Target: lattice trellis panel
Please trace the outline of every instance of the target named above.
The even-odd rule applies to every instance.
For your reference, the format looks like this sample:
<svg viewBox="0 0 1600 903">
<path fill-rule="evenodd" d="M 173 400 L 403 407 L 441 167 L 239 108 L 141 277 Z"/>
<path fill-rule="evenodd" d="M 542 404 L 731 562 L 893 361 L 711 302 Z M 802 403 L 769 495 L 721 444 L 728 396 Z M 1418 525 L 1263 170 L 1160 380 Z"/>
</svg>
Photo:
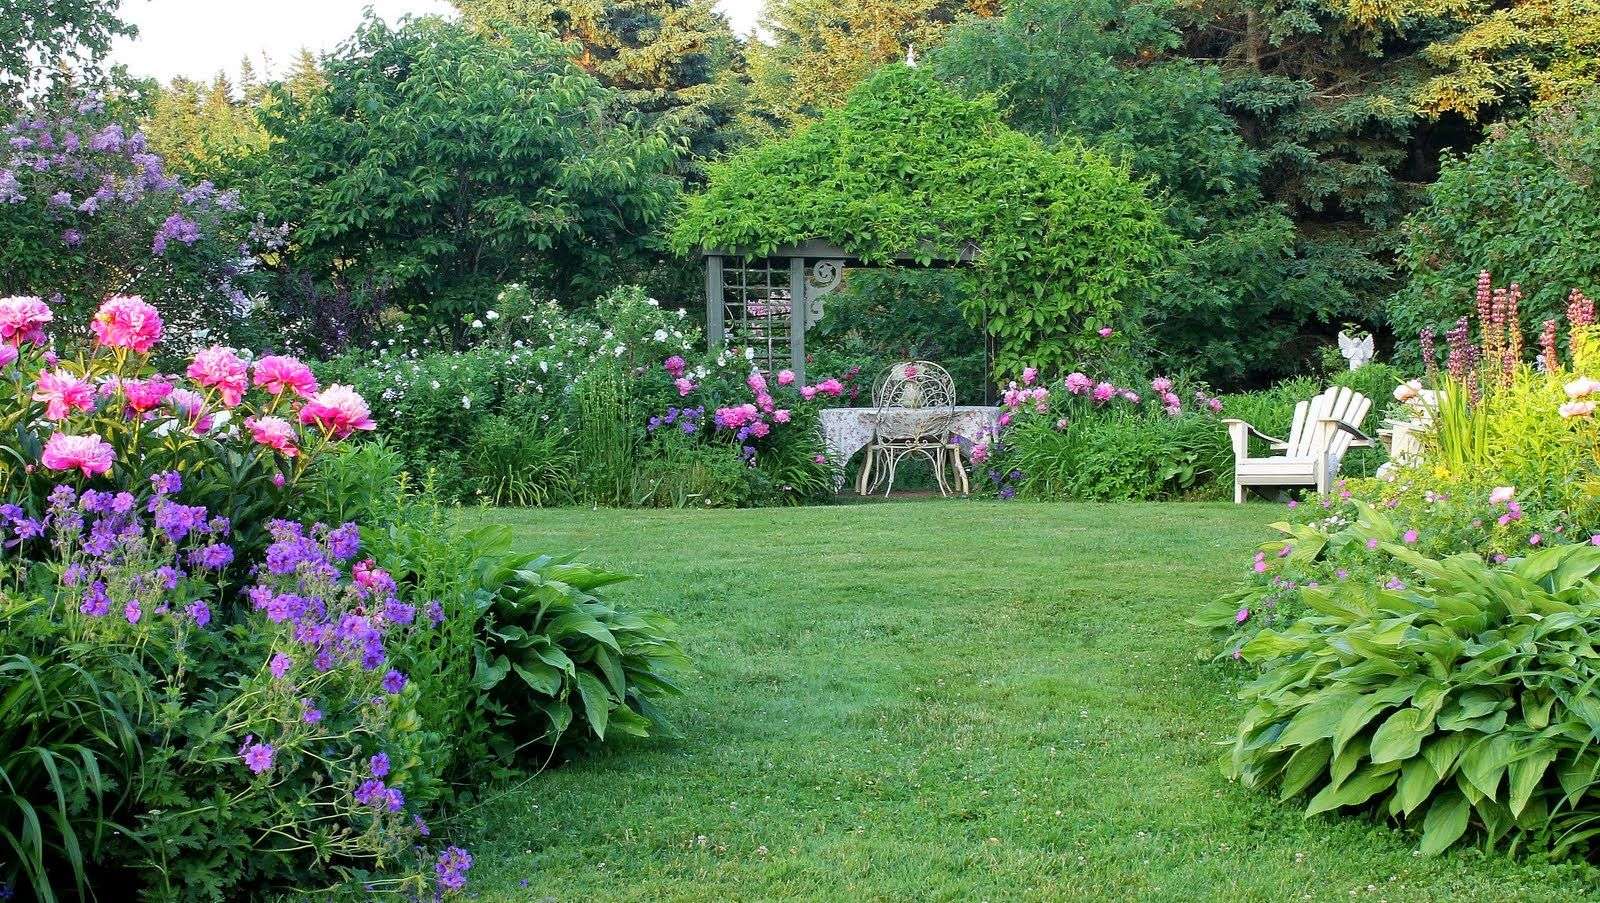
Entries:
<svg viewBox="0 0 1600 903">
<path fill-rule="evenodd" d="M 721 269 L 721 303 L 723 328 L 728 344 L 736 348 L 750 347 L 755 349 L 754 365 L 769 373 L 791 366 L 794 329 L 794 295 L 791 285 L 792 269 L 789 258 L 723 259 Z"/>
</svg>

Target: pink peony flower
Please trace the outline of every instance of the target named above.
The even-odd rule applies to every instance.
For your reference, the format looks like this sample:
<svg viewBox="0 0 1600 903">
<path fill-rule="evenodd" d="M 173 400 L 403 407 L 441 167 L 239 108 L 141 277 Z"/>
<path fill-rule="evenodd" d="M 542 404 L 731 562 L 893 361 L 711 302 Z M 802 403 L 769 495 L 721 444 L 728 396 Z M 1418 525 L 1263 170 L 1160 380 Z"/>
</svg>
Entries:
<svg viewBox="0 0 1600 903">
<path fill-rule="evenodd" d="M 186 374 L 204 388 L 215 388 L 220 392 L 224 405 L 231 407 L 238 406 L 247 387 L 246 363 L 231 350 L 220 346 L 213 346 L 197 353 Z"/>
<path fill-rule="evenodd" d="M 1515 488 L 1511 486 L 1495 487 L 1490 493 L 1489 500 L 1491 504 L 1503 504 L 1512 500 L 1515 496 Z"/>
<path fill-rule="evenodd" d="M 158 377 L 147 380 L 130 380 L 121 384 L 129 408 L 138 413 L 144 413 L 159 407 L 174 391 L 173 384 Z"/>
<path fill-rule="evenodd" d="M 1137 404 L 1140 402 L 1141 398 L 1139 394 L 1131 390 L 1126 390 L 1121 393 L 1123 398 L 1130 403 Z"/>
<path fill-rule="evenodd" d="M 821 381 L 816 384 L 816 391 L 833 397 L 837 397 L 841 395 L 843 391 L 843 387 L 839 380 L 831 377 Z"/>
<path fill-rule="evenodd" d="M 765 394 L 767 390 L 767 384 L 764 376 L 758 371 L 752 373 L 747 377 L 746 384 L 752 393 L 759 395 Z"/>
<path fill-rule="evenodd" d="M 1565 384 L 1564 389 L 1566 395 L 1571 399 L 1581 399 L 1600 392 L 1600 382 L 1588 377 L 1581 377 Z"/>
<path fill-rule="evenodd" d="M 1059 418 L 1055 425 L 1057 430 L 1065 430 L 1068 426 L 1068 420 L 1065 418 Z"/>
<path fill-rule="evenodd" d="M 757 395 L 756 404 L 763 412 L 772 413 L 775 409 L 775 404 L 771 396 L 764 393 Z"/>
<path fill-rule="evenodd" d="M 114 295 L 104 302 L 89 325 L 99 344 L 109 348 L 129 348 L 141 354 L 149 352 L 162 336 L 163 322 L 157 310 L 138 296 Z"/>
<path fill-rule="evenodd" d="M 1065 387 L 1069 393 L 1075 395 L 1084 394 L 1094 386 L 1093 381 L 1081 372 L 1073 372 L 1065 378 Z"/>
<path fill-rule="evenodd" d="M 1110 338 L 1116 332 L 1110 327 L 1103 327 L 1098 330 L 1098 334 L 1103 338 Z"/>
<path fill-rule="evenodd" d="M 0 339 L 13 346 L 17 346 L 24 342 L 35 344 L 43 344 L 45 337 L 42 326 L 53 319 L 53 312 L 40 298 L 29 296 L 14 296 L 0 299 Z"/>
<path fill-rule="evenodd" d="M 91 384 L 63 369 L 52 371 L 41 371 L 32 400 L 47 402 L 45 417 L 51 420 L 60 420 L 70 415 L 73 410 L 92 410 L 94 403 L 94 391 Z"/>
<path fill-rule="evenodd" d="M 686 378 L 679 377 L 674 380 L 674 384 L 678 391 L 680 398 L 686 396 L 695 390 L 696 386 L 693 382 Z"/>
<path fill-rule="evenodd" d="M 1116 387 L 1112 384 L 1108 382 L 1102 382 L 1094 386 L 1092 393 L 1092 399 L 1097 404 L 1106 402 L 1117 393 Z"/>
<path fill-rule="evenodd" d="M 1221 413 L 1223 409 L 1223 401 L 1218 397 L 1212 397 L 1206 401 L 1206 406 L 1214 413 Z"/>
<path fill-rule="evenodd" d="M 1409 544 L 1415 544 L 1418 540 L 1418 532 L 1414 529 L 1410 529 L 1405 532 L 1402 538 L 1404 543 Z"/>
<path fill-rule="evenodd" d="M 821 465 L 826 463 L 827 460 L 825 455 L 821 454 L 816 454 L 813 459 L 814 463 Z M 1600 541 L 1595 544 L 1600 545 Z M 1596 539 L 1600 539 L 1599 535 Z"/>
<path fill-rule="evenodd" d="M 349 386 L 335 384 L 308 399 L 299 414 L 299 420 L 302 424 L 313 425 L 337 439 L 345 438 L 355 431 L 376 429 L 365 400 Z"/>
<path fill-rule="evenodd" d="M 282 453 L 287 457 L 294 457 L 299 453 L 296 444 L 296 433 L 293 425 L 283 418 L 274 416 L 246 418 L 244 422 L 246 427 L 251 430 L 254 441 Z"/>
<path fill-rule="evenodd" d="M 1151 390 L 1159 394 L 1164 395 L 1171 392 L 1173 385 L 1171 379 L 1164 377 L 1157 377 L 1151 381 Z"/>
<path fill-rule="evenodd" d="M 779 386 L 789 386 L 795 382 L 796 377 L 793 371 L 788 369 L 778 371 L 777 379 Z"/>
<path fill-rule="evenodd" d="M 92 477 L 109 471 L 115 458 L 114 449 L 97 435 L 73 436 L 58 432 L 51 435 L 44 448 L 41 461 L 45 467 L 54 470 L 80 470 L 85 477 Z"/>
<path fill-rule="evenodd" d="M 1009 411 L 1000 414 L 995 421 L 999 427 L 1005 427 L 1009 426 L 1013 419 L 1013 414 Z"/>
<path fill-rule="evenodd" d="M 969 454 L 970 460 L 974 463 L 981 464 L 988 460 L 990 453 L 988 442 L 981 442 L 973 445 Z"/>
<path fill-rule="evenodd" d="M 791 412 L 786 409 L 778 409 L 772 413 L 774 421 L 781 424 L 785 424 L 791 422 Z"/>
<path fill-rule="evenodd" d="M 319 388 L 312 372 L 308 366 L 293 356 L 265 356 L 254 363 L 254 386 L 263 388 L 272 395 L 281 395 L 287 388 L 303 398 L 308 398 L 316 394 Z"/>
<path fill-rule="evenodd" d="M 751 424 L 750 429 L 751 435 L 757 438 L 762 438 L 766 436 L 770 433 L 770 425 L 763 421 L 757 421 Z"/>
<path fill-rule="evenodd" d="M 1038 371 L 1037 368 L 1029 366 L 1024 368 L 1022 375 L 1023 385 L 1032 385 L 1037 378 Z"/>
<path fill-rule="evenodd" d="M 818 390 L 815 386 L 811 386 L 803 386 L 800 391 L 803 398 L 808 401 L 813 400 L 817 394 Z"/>
<path fill-rule="evenodd" d="M 0 368 L 8 367 L 12 364 L 16 362 L 20 355 L 18 349 L 14 346 L 8 344 L 4 344 L 0 346 Z"/>
<path fill-rule="evenodd" d="M 663 369 L 670 375 L 676 379 L 680 380 L 686 369 L 686 361 L 680 356 L 674 355 L 663 360 Z"/>
<path fill-rule="evenodd" d="M 1591 401 L 1573 401 L 1559 405 L 1558 412 L 1563 419 L 1584 418 L 1592 416 L 1596 407 L 1596 403 Z"/>
</svg>

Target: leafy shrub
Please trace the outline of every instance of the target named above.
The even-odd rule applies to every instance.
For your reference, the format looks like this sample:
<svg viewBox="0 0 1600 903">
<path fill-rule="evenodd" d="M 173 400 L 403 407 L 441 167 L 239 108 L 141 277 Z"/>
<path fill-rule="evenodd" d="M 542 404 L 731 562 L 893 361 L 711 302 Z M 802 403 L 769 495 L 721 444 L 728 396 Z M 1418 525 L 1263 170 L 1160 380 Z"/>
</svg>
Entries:
<svg viewBox="0 0 1600 903">
<path fill-rule="evenodd" d="M 483 503 L 499 506 L 538 507 L 566 502 L 576 496 L 575 476 L 579 470 L 580 453 L 566 435 L 529 428 L 527 420 L 511 416 L 488 415 L 479 420 L 468 438 L 461 459 L 463 477 L 472 495 Z"/>
<path fill-rule="evenodd" d="M 1356 806 L 1422 826 L 1421 852 L 1440 853 L 1474 827 L 1492 843 L 1513 835 L 1518 842 L 1555 849 L 1586 848 L 1600 818 L 1600 800 L 1591 792 L 1600 769 L 1592 688 L 1600 679 L 1590 651 L 1600 635 L 1600 600 L 1591 577 L 1600 566 L 1600 548 L 1572 545 L 1537 551 L 1495 567 L 1469 552 L 1435 560 L 1406 548 L 1394 523 L 1367 507 L 1356 530 L 1411 573 L 1407 582 L 1384 587 L 1353 581 L 1308 587 L 1301 592 L 1309 612 L 1283 629 L 1265 629 L 1243 646 L 1242 656 L 1264 670 L 1242 695 L 1251 704 L 1232 752 L 1232 772 L 1250 786 L 1277 786 L 1283 799 L 1309 792 L 1308 814 Z"/>
<path fill-rule="evenodd" d="M 628 576 L 547 556 L 509 552 L 510 534 L 502 529 L 484 528 L 466 538 L 472 547 L 484 550 L 475 567 L 481 623 L 475 650 L 473 684 L 478 690 L 473 717 L 490 725 L 493 749 L 507 758 L 533 745 L 552 746 L 571 735 L 604 739 L 608 732 L 642 737 L 671 728 L 654 702 L 662 696 L 678 692 L 667 671 L 686 662 L 669 622 L 656 616 L 624 611 L 600 598 L 595 591 Z"/>
<path fill-rule="evenodd" d="M 759 146 L 711 167 L 708 191 L 690 200 L 675 227 L 673 240 L 680 252 L 696 247 L 738 248 L 757 254 L 824 235 L 867 263 L 884 262 L 904 253 L 926 260 L 937 254 L 956 256 L 968 241 L 981 247 L 974 275 L 983 290 L 964 292 L 969 323 L 984 324 L 996 342 L 995 373 L 1014 373 L 1031 363 L 1055 373 L 1084 350 L 1104 344 L 1097 331 L 1133 323 L 1175 241 L 1158 208 L 1122 166 L 1075 143 L 1050 149 L 1003 124 L 992 98 L 966 101 L 941 86 L 927 69 L 887 65 L 853 91 L 843 107 L 830 112 L 799 134 Z"/>
<path fill-rule="evenodd" d="M 737 507 L 765 497 L 770 493 L 760 470 L 750 467 L 738 448 L 724 444 L 706 444 L 675 429 L 663 429 L 656 433 L 638 466 L 635 478 L 634 502 L 645 507 Z"/>
<path fill-rule="evenodd" d="M 269 311 L 250 313 L 256 305 L 245 295 L 254 285 L 252 255 L 258 250 L 270 250 L 275 238 L 268 230 L 254 230 L 235 193 L 218 191 L 208 180 L 189 186 L 167 172 L 163 159 L 148 146 L 144 134 L 108 114 L 103 101 L 89 96 L 68 109 L 34 111 L 5 126 L 6 145 L 0 155 L 0 295 L 25 293 L 54 299 L 63 316 L 59 331 L 82 338 L 95 301 L 116 293 L 139 294 L 157 307 L 168 322 L 168 347 L 181 354 L 216 342 L 278 340 Z"/>
<path fill-rule="evenodd" d="M 1600 168 L 1600 91 L 1592 91 L 1581 101 L 1548 109 L 1509 129 L 1502 128 L 1467 155 L 1444 162 L 1438 179 L 1428 190 L 1428 205 L 1407 221 L 1405 261 L 1410 281 L 1390 302 L 1389 317 L 1396 334 L 1409 338 L 1428 326 L 1441 333 L 1459 316 L 1472 311 L 1472 281 L 1482 268 L 1517 276 L 1527 292 L 1525 306 L 1534 323 L 1559 317 L 1570 290 L 1578 289 L 1592 297 L 1600 295 L 1600 260 L 1594 254 L 1591 237 L 1600 230 L 1600 193 L 1594 186 Z"/>
</svg>

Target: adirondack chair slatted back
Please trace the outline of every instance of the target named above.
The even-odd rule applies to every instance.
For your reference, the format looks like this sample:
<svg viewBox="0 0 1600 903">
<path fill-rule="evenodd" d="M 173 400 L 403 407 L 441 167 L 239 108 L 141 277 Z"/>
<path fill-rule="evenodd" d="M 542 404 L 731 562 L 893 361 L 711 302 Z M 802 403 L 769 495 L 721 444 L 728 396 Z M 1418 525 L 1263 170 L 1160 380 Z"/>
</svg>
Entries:
<svg viewBox="0 0 1600 903">
<path fill-rule="evenodd" d="M 1327 417 L 1341 421 L 1359 430 L 1371 405 L 1371 400 L 1360 393 L 1342 387 L 1334 400 Z M 1355 437 L 1348 432 L 1335 428 L 1333 435 L 1328 438 L 1327 451 L 1330 463 L 1335 466 L 1347 451 Z"/>
<path fill-rule="evenodd" d="M 1331 461 L 1341 460 L 1354 437 L 1340 429 L 1332 436 L 1324 436 L 1322 421 L 1326 419 L 1340 420 L 1359 429 L 1371 403 L 1364 395 L 1344 387 L 1331 387 L 1323 393 L 1310 401 L 1302 401 L 1296 405 L 1292 429 L 1286 443 L 1285 455 L 1294 458 L 1314 457 L 1326 450 Z"/>
</svg>

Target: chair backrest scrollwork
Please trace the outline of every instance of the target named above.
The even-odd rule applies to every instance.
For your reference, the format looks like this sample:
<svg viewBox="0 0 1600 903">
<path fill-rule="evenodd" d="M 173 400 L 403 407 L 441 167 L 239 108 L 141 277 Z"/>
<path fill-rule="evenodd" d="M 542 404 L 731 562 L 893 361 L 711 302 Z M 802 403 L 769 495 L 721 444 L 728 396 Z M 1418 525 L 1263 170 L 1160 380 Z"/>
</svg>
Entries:
<svg viewBox="0 0 1600 903">
<path fill-rule="evenodd" d="M 942 442 L 947 437 L 955 416 L 955 390 L 949 373 L 940 365 L 926 361 L 909 361 L 895 364 L 887 368 L 873 381 L 873 401 L 877 408 L 875 432 L 879 441 L 902 442 Z"/>
</svg>

